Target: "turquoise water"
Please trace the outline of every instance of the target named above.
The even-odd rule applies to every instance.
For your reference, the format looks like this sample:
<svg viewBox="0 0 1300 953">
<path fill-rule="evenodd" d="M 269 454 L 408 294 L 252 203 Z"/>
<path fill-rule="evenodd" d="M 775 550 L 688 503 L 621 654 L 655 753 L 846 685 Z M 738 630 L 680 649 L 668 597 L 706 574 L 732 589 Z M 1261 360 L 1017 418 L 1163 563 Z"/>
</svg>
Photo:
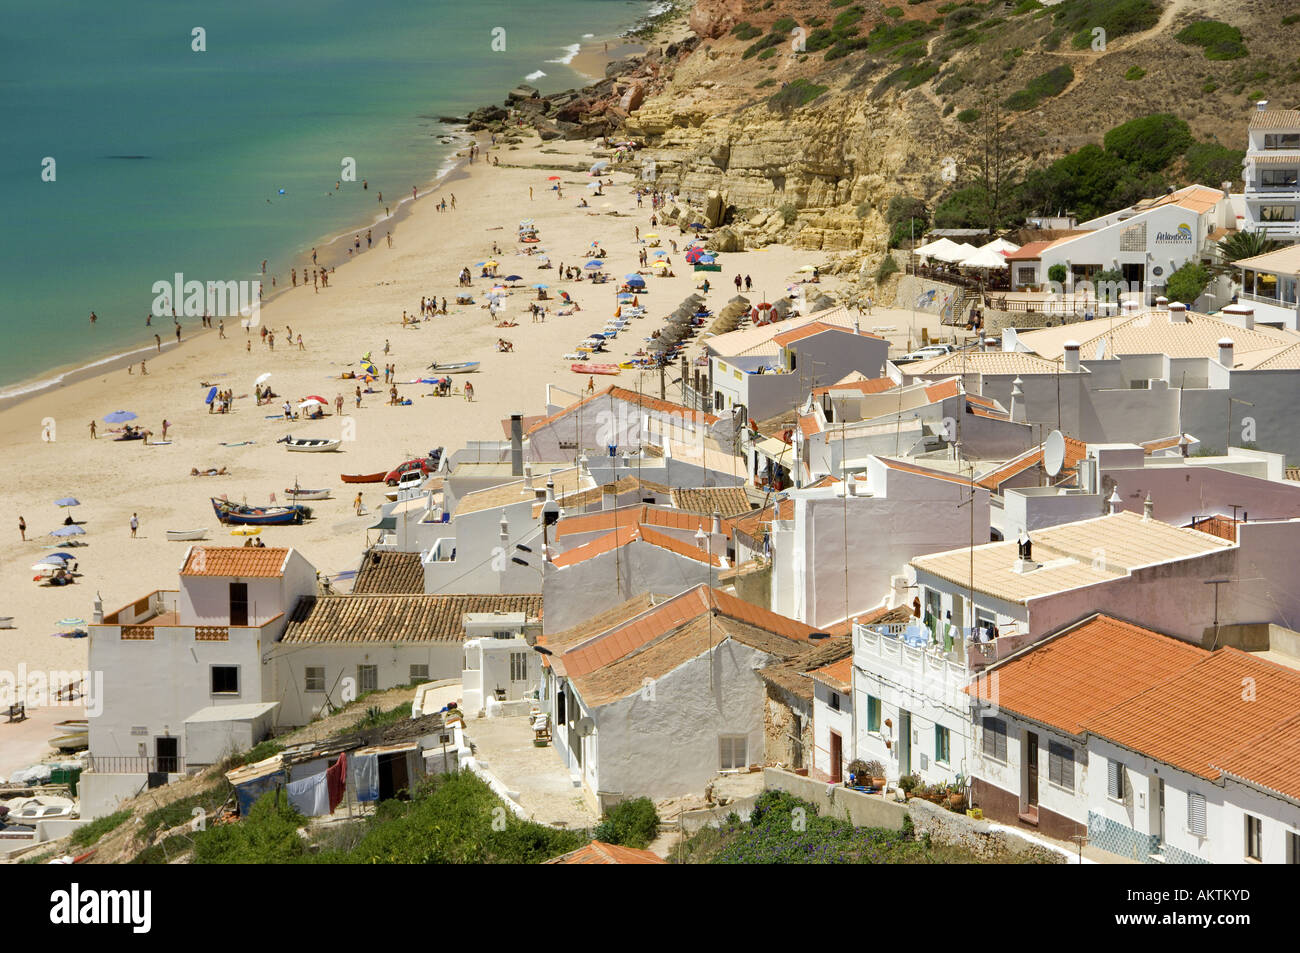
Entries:
<svg viewBox="0 0 1300 953">
<path fill-rule="evenodd" d="M 371 4 L 339 0 L 226 0 L 219 4 L 174 0 L 61 0 L 56 4 L 9 5 L 0 44 L 0 209 L 4 209 L 4 250 L 0 257 L 0 326 L 9 359 L 0 365 L 0 395 L 52 368 L 83 363 L 151 343 L 155 329 L 169 337 L 170 318 L 143 322 L 154 301 L 153 284 L 179 273 L 201 281 L 257 280 L 262 258 L 281 282 L 313 245 L 382 216 L 379 191 L 390 208 L 430 181 L 454 149 L 436 138 L 453 131 L 436 120 L 494 101 L 527 77 L 545 93 L 582 84 L 582 79 L 561 61 L 585 35 L 610 36 L 630 27 L 653 8 L 649 0 L 380 0 Z M 345 157 L 356 159 L 356 180 L 335 191 Z M 193 28 L 206 30 L 206 52 L 191 50 Z M 41 181 L 44 158 L 54 158 L 54 182 Z M 504 29 L 504 52 L 491 48 L 496 28 Z"/>
</svg>

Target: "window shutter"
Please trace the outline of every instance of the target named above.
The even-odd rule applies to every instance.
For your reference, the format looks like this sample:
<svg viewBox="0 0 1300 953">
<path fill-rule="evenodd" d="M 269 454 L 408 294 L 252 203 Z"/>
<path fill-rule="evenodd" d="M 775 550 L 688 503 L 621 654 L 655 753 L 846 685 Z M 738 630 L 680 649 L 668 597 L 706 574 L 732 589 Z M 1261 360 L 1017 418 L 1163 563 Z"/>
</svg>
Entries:
<svg viewBox="0 0 1300 953">
<path fill-rule="evenodd" d="M 1188 796 L 1188 828 L 1191 833 L 1198 836 L 1206 836 L 1206 807 L 1204 795 L 1192 792 Z"/>
<path fill-rule="evenodd" d="M 1122 765 L 1112 760 L 1108 762 L 1108 792 L 1110 796 L 1119 799 L 1123 799 L 1123 782 Z"/>
<path fill-rule="evenodd" d="M 1049 782 L 1069 790 L 1074 790 L 1074 752 L 1069 746 L 1055 742 L 1049 741 L 1048 748 Z"/>
</svg>

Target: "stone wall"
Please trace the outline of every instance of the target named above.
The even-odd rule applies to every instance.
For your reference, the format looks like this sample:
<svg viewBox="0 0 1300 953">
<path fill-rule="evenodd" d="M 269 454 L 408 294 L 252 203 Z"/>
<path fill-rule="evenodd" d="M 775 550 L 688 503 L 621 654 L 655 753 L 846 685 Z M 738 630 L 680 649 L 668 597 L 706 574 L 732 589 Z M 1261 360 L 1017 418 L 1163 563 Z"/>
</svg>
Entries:
<svg viewBox="0 0 1300 953">
<path fill-rule="evenodd" d="M 1019 837 L 1013 833 L 993 828 L 987 822 L 974 820 L 963 814 L 958 814 L 919 798 L 912 798 L 905 807 L 912 818 L 917 837 L 928 833 L 933 842 L 962 848 L 989 862 L 1021 862 L 1064 863 L 1065 859 L 1061 854 Z"/>
<path fill-rule="evenodd" d="M 766 692 L 764 718 L 764 763 L 790 768 L 811 766 L 814 741 L 811 702 L 797 697 L 777 686 L 766 684 Z M 799 735 L 802 747 L 802 761 L 796 765 L 794 738 L 795 734 L 794 717 L 796 713 L 802 716 L 802 729 Z"/>
<path fill-rule="evenodd" d="M 817 781 L 776 768 L 764 768 L 764 780 L 767 788 L 785 791 L 818 807 L 821 815 L 846 818 L 856 826 L 901 830 L 908 810 L 904 805 L 890 801 L 878 795 L 868 795 L 843 786 Z"/>
</svg>

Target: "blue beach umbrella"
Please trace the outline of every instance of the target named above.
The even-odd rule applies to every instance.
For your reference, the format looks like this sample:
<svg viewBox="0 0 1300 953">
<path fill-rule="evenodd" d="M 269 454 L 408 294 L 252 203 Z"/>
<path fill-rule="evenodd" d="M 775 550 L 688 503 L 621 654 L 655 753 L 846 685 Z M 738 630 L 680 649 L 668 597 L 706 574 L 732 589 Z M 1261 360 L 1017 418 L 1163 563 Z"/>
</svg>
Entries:
<svg viewBox="0 0 1300 953">
<path fill-rule="evenodd" d="M 130 421 L 136 419 L 137 415 L 133 412 L 122 410 L 116 410 L 105 416 L 103 420 L 109 423 L 120 423 Z"/>
<path fill-rule="evenodd" d="M 67 497 L 55 501 L 55 505 L 62 507 L 80 506 L 78 499 L 71 497 Z"/>
<path fill-rule="evenodd" d="M 72 554 L 60 551 L 48 554 L 43 558 L 47 561 L 51 560 L 68 561 L 74 561 L 78 558 Z"/>
<path fill-rule="evenodd" d="M 598 270 L 604 267 L 603 261 L 599 260 L 589 260 L 584 266 L 585 269 L 590 270 Z"/>
<path fill-rule="evenodd" d="M 62 538 L 81 535 L 85 535 L 85 531 L 82 527 L 75 525 L 68 525 L 55 530 L 49 534 L 54 537 Z"/>
<path fill-rule="evenodd" d="M 549 287 L 547 284 L 543 284 L 539 283 L 532 286 L 537 289 L 546 289 Z"/>
<path fill-rule="evenodd" d="M 629 293 L 624 292 L 617 295 L 615 300 L 622 301 L 631 301 L 635 296 Z"/>
<path fill-rule="evenodd" d="M 522 280 L 522 276 L 516 275 L 509 275 L 502 280 L 509 281 L 517 281 Z"/>
</svg>

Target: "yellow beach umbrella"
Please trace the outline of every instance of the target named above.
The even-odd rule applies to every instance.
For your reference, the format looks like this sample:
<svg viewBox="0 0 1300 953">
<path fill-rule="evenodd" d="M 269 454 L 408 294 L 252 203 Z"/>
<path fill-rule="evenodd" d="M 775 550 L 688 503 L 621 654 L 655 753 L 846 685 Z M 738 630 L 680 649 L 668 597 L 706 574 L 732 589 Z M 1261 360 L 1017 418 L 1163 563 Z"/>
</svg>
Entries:
<svg viewBox="0 0 1300 953">
<path fill-rule="evenodd" d="M 651 268 L 668 268 L 667 262 L 661 260 L 652 263 Z"/>
</svg>

